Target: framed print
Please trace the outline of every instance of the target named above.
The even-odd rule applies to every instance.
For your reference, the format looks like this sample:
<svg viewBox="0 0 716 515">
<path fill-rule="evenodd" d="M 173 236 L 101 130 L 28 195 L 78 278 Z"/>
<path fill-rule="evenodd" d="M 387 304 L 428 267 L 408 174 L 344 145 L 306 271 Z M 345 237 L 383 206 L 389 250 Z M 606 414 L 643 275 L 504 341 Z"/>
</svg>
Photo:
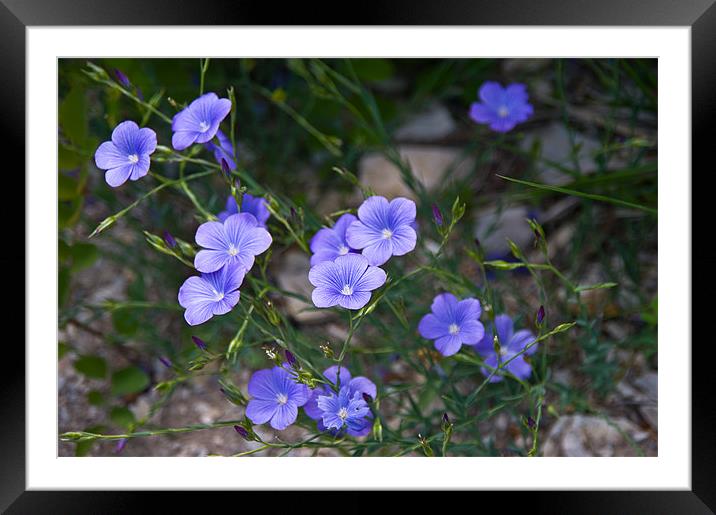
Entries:
<svg viewBox="0 0 716 515">
<path fill-rule="evenodd" d="M 24 198 L 25 349 L 7 345 L 1 505 L 11 513 L 47 511 L 128 511 L 145 502 L 138 490 L 353 490 L 352 498 L 367 490 L 455 490 L 506 495 L 532 511 L 626 512 L 707 513 L 714 507 L 713 403 L 707 381 L 705 345 L 692 335 L 692 224 L 708 218 L 691 216 L 692 168 L 705 160 L 705 125 L 711 116 L 716 72 L 709 56 L 716 13 L 710 1 L 681 5 L 629 2 L 611 10 L 605 5 L 547 2 L 538 12 L 524 1 L 485 6 L 464 2 L 400 9 L 364 5 L 350 26 L 339 26 L 293 6 L 275 16 L 251 3 L 94 3 L 3 1 L 0 16 L 7 73 L 2 77 L 7 148 L 25 148 L 9 197 Z M 18 255 L 7 255 L 5 265 L 18 278 Z M 11 229 L 20 230 L 16 208 L 8 212 Z"/>
</svg>

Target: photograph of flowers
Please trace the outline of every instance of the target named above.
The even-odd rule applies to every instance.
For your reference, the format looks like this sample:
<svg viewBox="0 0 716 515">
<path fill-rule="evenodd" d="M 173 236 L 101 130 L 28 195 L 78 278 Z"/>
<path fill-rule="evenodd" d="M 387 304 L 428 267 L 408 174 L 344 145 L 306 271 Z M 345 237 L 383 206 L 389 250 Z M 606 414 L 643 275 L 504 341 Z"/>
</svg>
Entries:
<svg viewBox="0 0 716 515">
<path fill-rule="evenodd" d="M 58 59 L 58 285 L 58 451 L 60 456 L 407 457 L 658 457 L 657 384 L 657 59 L 636 58 L 422 58 L 206 58 Z"/>
</svg>

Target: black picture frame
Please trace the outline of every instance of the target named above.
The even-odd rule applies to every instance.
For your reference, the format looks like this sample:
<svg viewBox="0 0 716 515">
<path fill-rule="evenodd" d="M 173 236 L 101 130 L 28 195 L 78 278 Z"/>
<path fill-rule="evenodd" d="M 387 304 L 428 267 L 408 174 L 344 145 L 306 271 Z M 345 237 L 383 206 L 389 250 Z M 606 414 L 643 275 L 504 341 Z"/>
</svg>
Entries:
<svg viewBox="0 0 716 515">
<path fill-rule="evenodd" d="M 692 169 L 712 173 L 707 127 L 716 119 L 716 25 L 716 0 L 553 0 L 537 2 L 526 0 L 447 0 L 422 4 L 404 0 L 380 3 L 360 1 L 341 6 L 323 1 L 312 1 L 309 10 L 304 3 L 281 3 L 279 9 L 270 2 L 234 0 L 203 0 L 197 3 L 186 0 L 0 0 L 0 48 L 3 70 L 0 74 L 0 124 L 5 148 L 12 148 L 17 170 L 24 170 L 25 126 L 25 92 L 25 27 L 43 25 L 347 25 L 468 25 L 687 26 L 691 28 L 692 107 L 692 158 Z M 714 343 L 709 339 L 698 339 L 692 334 L 692 491 L 614 491 L 564 492 L 555 491 L 476 493 L 481 499 L 505 503 L 509 495 L 509 507 L 536 513 L 712 513 L 716 508 L 716 414 L 708 350 Z M 10 513 L 107 513 L 142 512 L 149 509 L 149 497 L 156 494 L 133 492 L 55 492 L 25 491 L 25 351 L 18 343 L 5 342 L 3 353 L 7 364 L 0 375 L 0 509 Z M 17 291 L 22 291 L 16 264 L 24 261 L 25 226 L 18 217 L 32 206 L 3 203 L 4 220 L 11 220 L 17 234 L 5 233 L 15 250 L 12 256 L 0 256 L 5 274 L 12 268 Z M 207 506 L 200 495 L 168 491 L 162 497 L 162 512 L 183 511 Z M 24 174 L 5 174 L 4 187 L 21 204 L 32 192 L 25 191 Z M 692 270 L 708 270 L 714 259 L 692 251 Z M 692 201 L 692 229 L 706 228 L 712 216 L 697 216 L 693 208 L 702 204 Z M 344 506 L 360 506 L 359 493 L 347 493 L 340 503 Z M 711 306 L 707 303 L 692 302 L 692 320 Z M 272 502 L 287 503 L 297 494 L 276 494 Z M 408 497 L 421 503 L 428 493 L 411 492 Z M 439 506 L 446 492 L 435 494 Z M 249 506 L 244 496 L 236 508 Z M 685 342 L 691 336 L 685 327 Z M 701 188 L 701 195 L 708 194 L 707 188 Z M 710 285 L 700 280 L 703 289 Z"/>
</svg>

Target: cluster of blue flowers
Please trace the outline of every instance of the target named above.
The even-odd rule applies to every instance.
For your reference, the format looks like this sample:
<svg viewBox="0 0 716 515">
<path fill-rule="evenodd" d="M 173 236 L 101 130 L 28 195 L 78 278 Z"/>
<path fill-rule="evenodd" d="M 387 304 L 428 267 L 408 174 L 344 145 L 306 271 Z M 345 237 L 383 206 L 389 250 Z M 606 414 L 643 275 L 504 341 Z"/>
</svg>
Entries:
<svg viewBox="0 0 716 515">
<path fill-rule="evenodd" d="M 381 267 L 393 256 L 403 256 L 415 248 L 417 240 L 416 205 L 412 200 L 400 197 L 389 200 L 381 196 L 370 196 L 358 207 L 357 216 L 345 213 L 330 227 L 321 228 L 312 238 L 309 280 L 314 287 L 311 300 L 318 309 L 339 306 L 353 311 L 368 305 L 372 292 L 385 284 L 388 275 Z M 201 275 L 188 277 L 179 290 L 178 301 L 185 310 L 184 319 L 193 326 L 230 311 L 239 303 L 241 285 L 257 256 L 270 248 L 272 238 L 266 227 L 270 215 L 266 199 L 243 194 L 240 210 L 235 198 L 230 196 L 217 220 L 200 224 L 194 239 L 201 248 L 194 258 L 194 266 Z M 366 377 L 353 377 L 344 366 L 331 366 L 322 374 L 330 382 L 312 389 L 300 382 L 291 364 L 255 371 L 247 385 L 250 397 L 245 414 L 255 424 L 269 423 L 272 428 L 282 430 L 295 423 L 301 406 L 308 417 L 316 421 L 318 429 L 337 435 L 365 436 L 370 432 L 373 416 L 369 403 L 378 396 L 376 385 Z M 528 330 L 515 331 L 512 319 L 505 314 L 497 315 L 486 328 L 480 320 L 482 309 L 479 300 L 474 298 L 458 300 L 452 293 L 441 293 L 434 298 L 430 312 L 419 321 L 418 330 L 421 336 L 434 341 L 435 348 L 444 356 L 454 355 L 465 345 L 473 347 L 484 359 L 483 374 L 493 382 L 502 381 L 504 373 L 494 373 L 499 366 L 522 381 L 531 375 L 531 367 L 524 357 L 536 351 L 535 336 Z M 220 126 L 231 110 L 231 101 L 206 92 L 175 115 L 172 121 L 172 146 L 177 152 L 201 143 L 225 170 L 236 170 L 237 151 Z M 110 141 L 102 142 L 95 154 L 95 164 L 105 171 L 105 181 L 112 187 L 118 187 L 128 180 L 135 181 L 149 173 L 151 155 L 157 148 L 157 135 L 151 128 L 140 128 L 134 121 L 124 121 L 113 130 Z M 478 91 L 481 102 L 471 104 L 469 115 L 475 122 L 488 125 L 494 131 L 506 133 L 534 114 L 524 84 L 512 84 L 504 88 L 496 82 L 485 82 Z M 441 224 L 443 219 L 437 209 L 436 221 Z"/>
<path fill-rule="evenodd" d="M 235 199 L 231 196 L 227 201 L 225 210 L 218 215 L 219 222 L 210 221 L 201 225 L 196 232 L 195 240 L 202 248 L 195 257 L 194 266 L 202 275 L 189 277 L 179 289 L 178 303 L 185 308 L 185 319 L 191 326 L 204 323 L 215 315 L 227 314 L 240 300 L 239 290 L 245 275 L 252 267 L 256 256 L 266 251 L 273 241 L 265 226 L 270 215 L 265 199 L 245 194 L 240 211 Z M 216 161 L 232 170 L 236 168 L 236 153 L 230 140 L 218 127 L 231 111 L 231 101 L 210 92 L 199 97 L 175 115 L 172 121 L 172 147 L 180 152 L 196 143 L 202 144 L 213 153 Z M 150 128 L 140 128 L 134 121 L 124 121 L 114 129 L 111 140 L 101 144 L 95 154 L 95 162 L 99 168 L 106 170 L 105 179 L 110 186 L 117 187 L 129 180 L 136 180 L 146 175 L 150 167 L 150 156 L 157 147 L 156 133 Z M 212 142 L 215 137 L 219 143 Z"/>
<path fill-rule="evenodd" d="M 249 382 L 248 391 L 252 397 L 246 408 L 246 416 L 255 424 L 268 423 L 273 428 L 281 431 L 296 421 L 299 407 L 303 407 L 306 414 L 312 419 L 317 421 L 317 426 L 320 431 L 328 431 L 337 436 L 344 433 L 354 436 L 365 436 L 370 432 L 373 416 L 368 402 L 377 396 L 376 384 L 363 376 L 353 377 L 345 367 L 333 366 L 325 370 L 323 375 L 332 385 L 323 385 L 311 390 L 305 385 L 298 383 L 289 365 L 261 370 L 254 372 Z"/>
<path fill-rule="evenodd" d="M 506 363 L 503 368 L 519 379 L 526 380 L 531 374 L 531 366 L 524 358 L 525 354 L 530 355 L 537 351 L 534 335 L 528 330 L 515 331 L 512 319 L 506 314 L 496 315 L 494 322 L 487 330 L 479 320 L 482 311 L 479 299 L 469 298 L 459 301 L 452 293 L 442 293 L 435 297 L 431 307 L 431 312 L 423 317 L 418 326 L 419 333 L 423 338 L 434 340 L 435 348 L 444 356 L 449 356 L 458 352 L 462 345 L 472 346 L 483 358 L 488 368 L 481 368 L 482 373 L 489 378 L 490 383 L 503 380 L 502 376 L 494 372 L 502 363 Z M 497 339 L 497 345 L 494 338 L 492 325 Z"/>
<path fill-rule="evenodd" d="M 372 291 L 384 285 L 387 275 L 379 266 L 387 262 L 390 257 L 405 255 L 415 248 L 417 237 L 415 228 L 416 206 L 412 200 L 400 197 L 389 201 L 383 196 L 371 196 L 364 201 L 358 209 L 358 217 L 348 214 L 341 216 L 332 228 L 323 228 L 316 233 L 309 244 L 312 252 L 309 280 L 315 288 L 311 294 L 315 307 L 324 308 L 338 305 L 347 309 L 360 309 L 369 302 Z"/>
</svg>

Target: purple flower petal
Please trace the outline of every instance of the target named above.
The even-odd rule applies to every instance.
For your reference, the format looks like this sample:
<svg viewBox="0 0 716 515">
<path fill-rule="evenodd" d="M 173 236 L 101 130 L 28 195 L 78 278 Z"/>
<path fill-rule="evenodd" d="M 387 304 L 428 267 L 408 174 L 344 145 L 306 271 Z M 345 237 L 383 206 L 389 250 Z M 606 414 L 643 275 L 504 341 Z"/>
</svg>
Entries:
<svg viewBox="0 0 716 515">
<path fill-rule="evenodd" d="M 476 345 L 483 339 L 485 332 L 483 324 L 477 320 L 466 320 L 459 325 L 459 337 L 462 343 L 468 345 Z"/>
<path fill-rule="evenodd" d="M 455 311 L 457 320 L 460 322 L 466 320 L 476 320 L 480 318 L 481 314 L 481 307 L 480 302 L 476 299 L 468 298 L 458 302 Z"/>
<path fill-rule="evenodd" d="M 393 244 L 391 240 L 387 239 L 379 239 L 370 245 L 363 248 L 362 254 L 365 256 L 370 264 L 375 266 L 379 266 L 387 262 L 393 253 Z"/>
<path fill-rule="evenodd" d="M 282 430 L 293 424 L 297 418 L 298 412 L 297 405 L 291 402 L 279 406 L 270 422 L 271 427 L 277 430 Z"/>
<path fill-rule="evenodd" d="M 252 399 L 247 403 L 246 416 L 255 424 L 263 424 L 271 420 L 278 411 L 278 405 L 274 400 Z"/>
<path fill-rule="evenodd" d="M 120 152 L 114 143 L 110 141 L 106 141 L 100 145 L 95 153 L 95 163 L 98 168 L 105 170 L 121 167 L 129 164 L 127 153 Z"/>
<path fill-rule="evenodd" d="M 403 197 L 398 197 L 389 202 L 389 217 L 391 225 L 396 228 L 403 225 L 408 225 L 415 221 L 416 217 L 416 205 L 413 201 Z"/>
<path fill-rule="evenodd" d="M 424 316 L 423 316 L 418 326 L 418 330 L 421 336 L 427 339 L 436 339 L 449 334 L 448 324 L 446 322 L 439 320 L 434 314 L 430 313 Z"/>
<path fill-rule="evenodd" d="M 456 335 L 450 335 L 441 337 L 435 340 L 435 348 L 444 356 L 450 356 L 457 353 L 460 349 L 462 344 L 460 337 Z"/>
<path fill-rule="evenodd" d="M 524 354 L 516 357 L 509 362 L 505 367 L 508 371 L 520 379 L 525 380 L 529 378 L 531 374 L 532 369 L 529 363 L 528 364 L 524 358 Z M 504 360 L 507 361 L 508 357 Z"/>
<path fill-rule="evenodd" d="M 398 256 L 404 255 L 414 250 L 417 240 L 417 235 L 415 230 L 408 225 L 404 225 L 397 228 L 393 233 L 391 239 L 393 245 L 392 248 L 392 254 Z"/>
<path fill-rule="evenodd" d="M 448 323 L 455 323 L 455 313 L 457 309 L 458 301 L 456 297 L 450 293 L 442 293 L 435 297 L 431 306 L 431 310 L 437 318 Z"/>
<path fill-rule="evenodd" d="M 365 306 L 370 300 L 371 294 L 366 291 L 356 291 L 350 295 L 341 295 L 338 300 L 338 304 L 342 307 L 349 309 L 359 309 Z"/>
<path fill-rule="evenodd" d="M 105 176 L 105 180 L 109 186 L 113 187 L 117 187 L 121 185 L 127 181 L 132 174 L 133 166 L 129 164 L 116 168 L 111 169 L 106 171 Z"/>
<path fill-rule="evenodd" d="M 351 393 L 358 392 L 369 394 L 374 400 L 377 396 L 377 389 L 375 384 L 367 378 L 362 376 L 358 376 L 350 380 L 348 384 Z"/>
<path fill-rule="evenodd" d="M 183 150 L 195 143 L 197 138 L 198 134 L 197 132 L 189 131 L 175 131 L 172 136 L 172 145 L 175 150 Z"/>
<path fill-rule="evenodd" d="M 374 266 L 368 266 L 362 274 L 359 279 L 356 280 L 354 284 L 354 290 L 364 292 L 368 292 L 376 289 L 382 286 L 386 282 L 387 276 L 384 270 Z"/>
<path fill-rule="evenodd" d="M 507 346 L 512 338 L 513 332 L 513 321 L 509 316 L 505 314 L 495 316 L 495 325 L 498 338 L 501 346 Z"/>
<path fill-rule="evenodd" d="M 508 344 L 509 350 L 516 353 L 521 351 L 536 339 L 534 335 L 528 330 L 523 329 L 514 333 Z M 537 351 L 538 343 L 529 348 L 524 354 L 531 355 Z"/>
<path fill-rule="evenodd" d="M 340 376 L 340 385 L 343 386 L 349 383 L 352 379 L 350 371 L 344 366 L 335 365 L 326 369 L 323 373 L 326 379 L 330 381 L 334 384 L 338 384 L 338 379 Z"/>
</svg>

